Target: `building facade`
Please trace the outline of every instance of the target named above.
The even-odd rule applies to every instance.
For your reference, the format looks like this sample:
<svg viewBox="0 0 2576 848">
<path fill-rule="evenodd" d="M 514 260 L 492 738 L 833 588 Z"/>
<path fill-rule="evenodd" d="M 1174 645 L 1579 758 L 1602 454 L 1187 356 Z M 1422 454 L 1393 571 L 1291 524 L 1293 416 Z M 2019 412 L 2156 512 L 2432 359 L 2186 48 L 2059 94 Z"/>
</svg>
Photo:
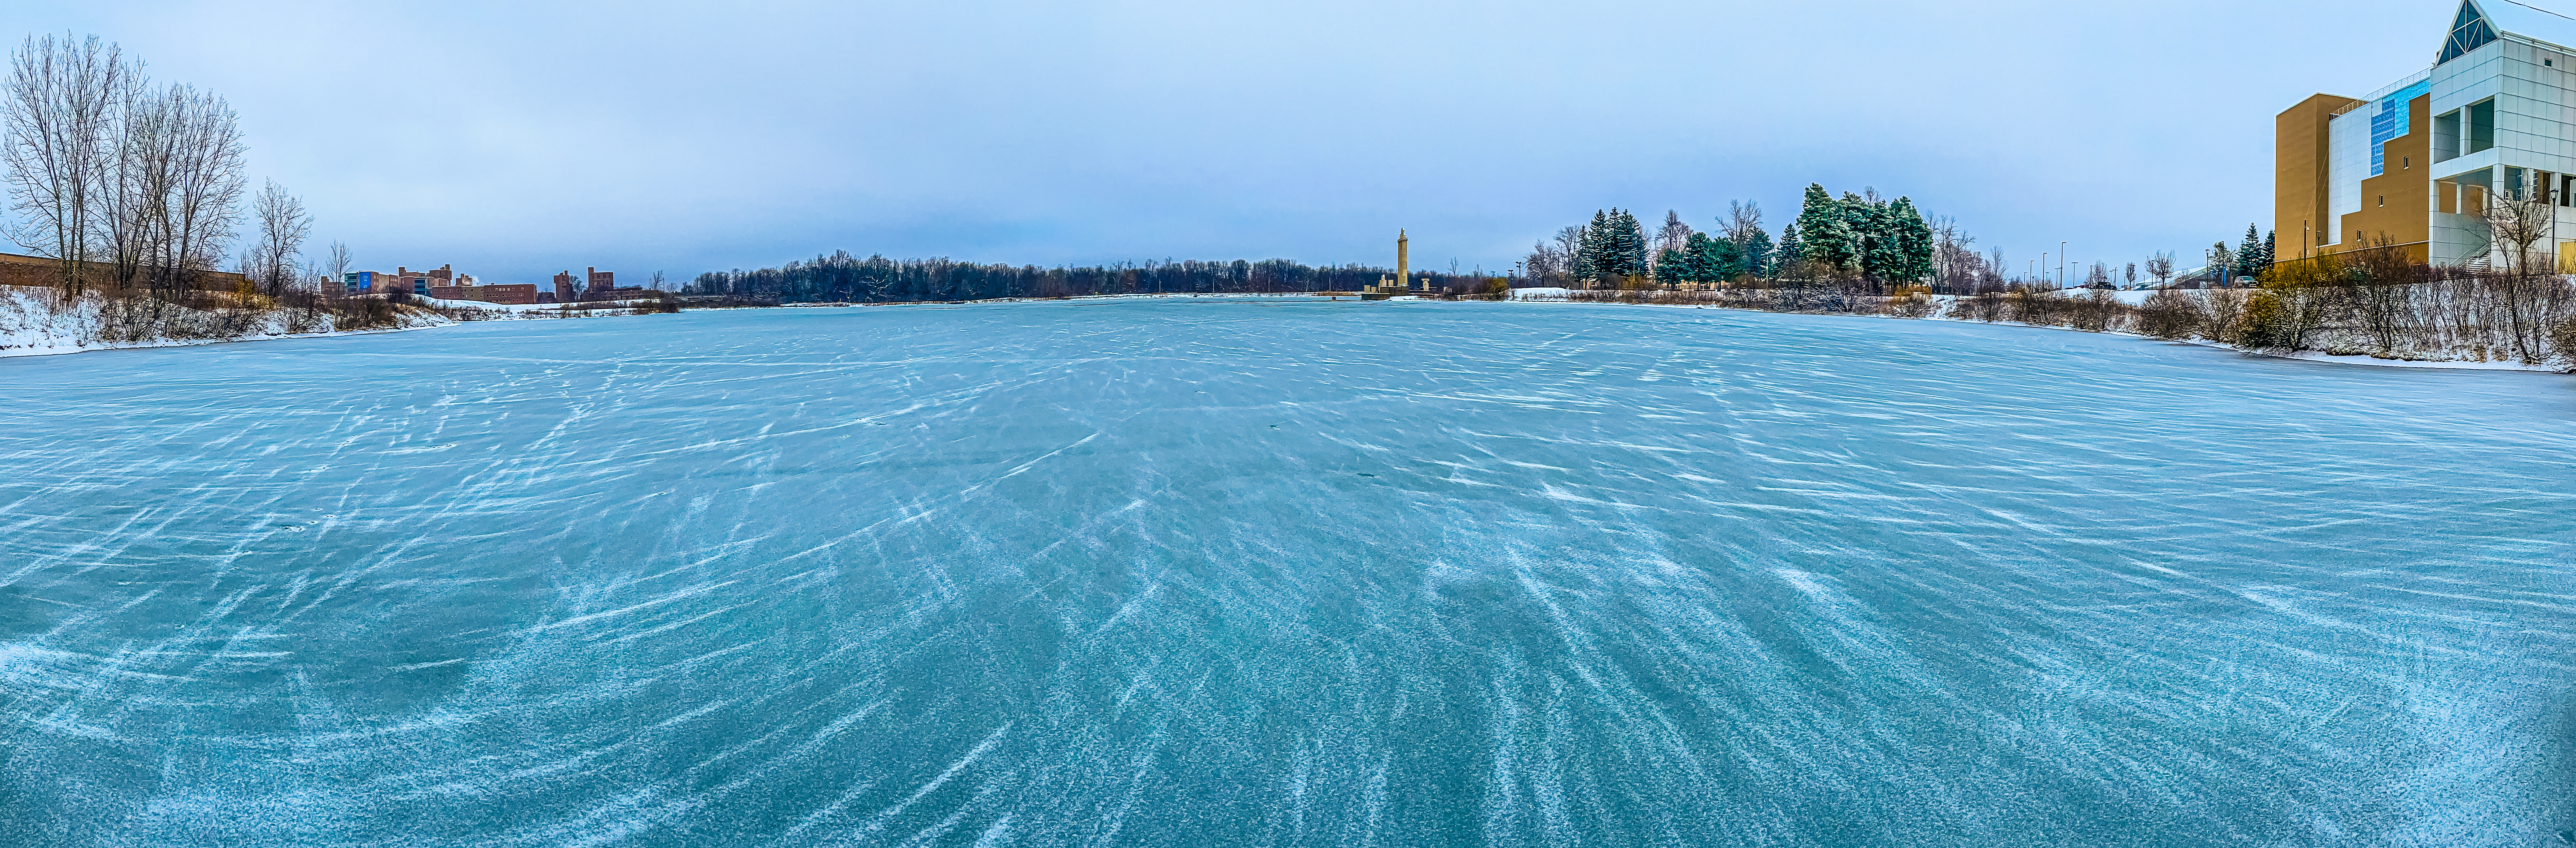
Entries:
<svg viewBox="0 0 2576 848">
<path fill-rule="evenodd" d="M 443 265 L 438 269 L 414 273 L 402 265 L 392 274 L 374 271 L 355 271 L 344 274 L 342 282 L 344 295 L 351 296 L 374 293 L 428 294 L 434 288 L 474 284 L 471 275 L 459 278 L 454 275 L 451 265 Z"/>
<path fill-rule="evenodd" d="M 2576 266 L 2576 128 L 2576 47 L 2576 20 L 2504 0 L 2463 0 L 2450 16 L 2431 65 L 2358 98 L 2318 93 L 2276 116 L 2275 258 L 2284 260 L 2350 251 L 2383 242 L 2399 245 L 2420 263 L 2473 267 L 2496 264 L 2504 255 L 2481 213 L 2504 197 L 2538 198 L 2552 206 L 2547 235 L 2530 246 L 2536 261 Z"/>
<path fill-rule="evenodd" d="M 477 285 L 472 282 L 473 277 L 467 276 L 460 278 L 460 284 L 451 286 L 433 285 L 428 290 L 429 296 L 439 299 L 484 302 L 498 304 L 534 304 L 539 302 L 538 287 L 534 284 L 505 284 Z"/>
</svg>

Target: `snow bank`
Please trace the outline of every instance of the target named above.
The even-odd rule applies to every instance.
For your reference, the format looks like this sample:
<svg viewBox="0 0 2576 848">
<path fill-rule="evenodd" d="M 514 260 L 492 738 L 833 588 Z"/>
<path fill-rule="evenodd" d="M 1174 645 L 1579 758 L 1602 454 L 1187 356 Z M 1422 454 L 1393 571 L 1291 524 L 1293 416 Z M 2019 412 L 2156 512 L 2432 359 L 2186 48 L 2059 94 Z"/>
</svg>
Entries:
<svg viewBox="0 0 2576 848">
<path fill-rule="evenodd" d="M 241 332 L 219 337 L 189 338 L 162 338 L 143 341 L 116 341 L 103 338 L 109 325 L 101 311 L 107 303 L 95 295 L 85 296 L 67 307 L 58 305 L 51 290 L 16 286 L 0 286 L 0 357 L 62 354 L 93 350 L 176 346 L 275 338 L 295 338 L 420 329 L 455 324 L 450 318 L 422 310 L 398 311 L 395 326 L 342 331 L 335 328 L 328 314 L 312 317 L 322 330 L 297 332 L 287 311 L 273 311 L 254 317 Z"/>
</svg>

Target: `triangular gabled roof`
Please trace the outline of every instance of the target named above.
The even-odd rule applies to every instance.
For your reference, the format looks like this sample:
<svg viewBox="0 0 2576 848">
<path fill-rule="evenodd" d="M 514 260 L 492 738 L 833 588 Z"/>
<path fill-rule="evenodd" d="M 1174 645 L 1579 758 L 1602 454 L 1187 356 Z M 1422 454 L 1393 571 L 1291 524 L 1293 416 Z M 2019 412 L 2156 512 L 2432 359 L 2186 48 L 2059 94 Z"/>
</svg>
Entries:
<svg viewBox="0 0 2576 848">
<path fill-rule="evenodd" d="M 2513 0 L 2462 0 L 2451 20 L 2436 64 L 2447 62 L 2488 43 L 2507 33 L 2521 36 L 2527 39 L 2555 44 L 2576 43 L 2576 18 Z"/>
</svg>

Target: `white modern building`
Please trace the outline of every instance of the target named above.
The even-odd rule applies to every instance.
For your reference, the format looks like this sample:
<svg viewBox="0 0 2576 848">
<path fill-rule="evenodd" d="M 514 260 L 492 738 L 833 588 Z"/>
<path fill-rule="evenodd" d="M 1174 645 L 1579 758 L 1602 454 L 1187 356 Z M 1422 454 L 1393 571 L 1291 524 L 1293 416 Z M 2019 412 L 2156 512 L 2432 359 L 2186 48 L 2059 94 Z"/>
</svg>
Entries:
<svg viewBox="0 0 2576 848">
<path fill-rule="evenodd" d="M 2478 214 L 2498 192 L 2532 192 L 2555 205 L 2559 225 L 2531 249 L 2566 268 L 2576 263 L 2576 139 L 2576 47 L 2576 19 L 2506 0 L 2463 0 L 2450 16 L 2431 64 L 2360 99 L 2317 93 L 2277 117 L 2275 257 L 2282 260 L 2354 250 L 2387 238 L 2427 264 L 2481 266 L 2500 256 Z"/>
</svg>

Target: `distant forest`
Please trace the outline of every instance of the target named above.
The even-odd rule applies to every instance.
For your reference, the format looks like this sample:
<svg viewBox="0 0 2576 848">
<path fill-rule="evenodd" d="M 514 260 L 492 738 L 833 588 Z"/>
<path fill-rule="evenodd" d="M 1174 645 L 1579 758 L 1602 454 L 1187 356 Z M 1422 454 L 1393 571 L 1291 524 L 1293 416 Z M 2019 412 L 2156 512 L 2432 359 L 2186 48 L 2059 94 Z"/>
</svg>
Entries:
<svg viewBox="0 0 2576 848">
<path fill-rule="evenodd" d="M 791 262 L 782 267 L 702 273 L 685 286 L 683 293 L 777 302 L 943 302 L 1023 297 L 1044 298 L 1115 294 L 1189 293 L 1279 293 L 1357 290 L 1395 272 L 1390 268 L 1356 265 L 1315 267 L 1284 259 L 1217 261 L 1187 260 L 1053 268 L 970 263 L 939 259 L 891 259 L 877 254 L 864 259 L 839 251 L 807 261 Z M 1416 273 L 1414 279 L 1434 290 L 1481 285 L 1489 278 L 1466 274 Z"/>
</svg>

